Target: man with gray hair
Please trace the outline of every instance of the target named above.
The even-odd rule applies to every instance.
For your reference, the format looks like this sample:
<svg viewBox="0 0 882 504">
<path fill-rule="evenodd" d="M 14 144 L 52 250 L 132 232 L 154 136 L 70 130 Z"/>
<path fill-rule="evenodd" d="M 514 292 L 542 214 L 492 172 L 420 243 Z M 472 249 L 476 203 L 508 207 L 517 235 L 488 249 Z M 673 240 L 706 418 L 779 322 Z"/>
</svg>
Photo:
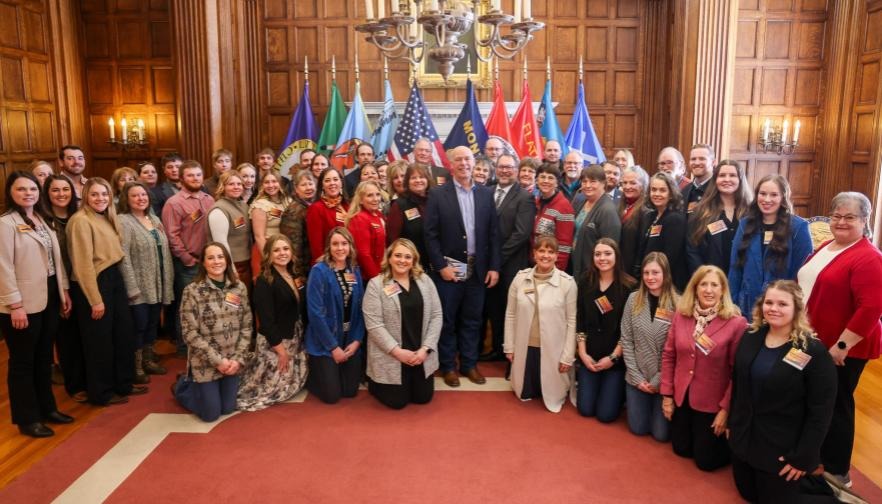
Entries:
<svg viewBox="0 0 882 504">
<path fill-rule="evenodd" d="M 415 141 L 413 153 L 415 162 L 426 166 L 429 170 L 436 185 L 440 186 L 447 182 L 450 176 L 450 172 L 442 166 L 435 165 L 433 154 L 432 142 L 428 138 L 423 137 Z"/>
<path fill-rule="evenodd" d="M 669 146 L 662 149 L 658 155 L 657 164 L 657 169 L 671 175 L 681 191 L 691 182 L 690 178 L 686 175 L 686 166 L 684 157 L 680 151 L 674 147 Z"/>
</svg>

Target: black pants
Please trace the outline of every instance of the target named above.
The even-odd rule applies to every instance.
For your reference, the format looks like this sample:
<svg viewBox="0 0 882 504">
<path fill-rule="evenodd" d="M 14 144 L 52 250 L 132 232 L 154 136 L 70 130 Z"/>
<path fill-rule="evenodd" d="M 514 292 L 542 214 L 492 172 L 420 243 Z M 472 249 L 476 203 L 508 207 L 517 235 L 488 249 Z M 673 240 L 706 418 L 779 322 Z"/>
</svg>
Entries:
<svg viewBox="0 0 882 504">
<path fill-rule="evenodd" d="M 730 461 L 730 449 L 724 435 L 716 436 L 711 426 L 716 416 L 716 413 L 707 413 L 694 410 L 689 404 L 688 390 L 682 405 L 675 408 L 671 423 L 671 438 L 673 450 L 678 456 L 693 458 L 697 467 L 704 471 L 712 471 L 727 465 Z"/>
<path fill-rule="evenodd" d="M 12 423 L 22 425 L 41 422 L 44 417 L 57 409 L 51 386 L 52 340 L 58 326 L 60 303 L 56 279 L 53 275 L 47 282 L 48 304 L 43 311 L 27 315 L 28 325 L 25 329 L 13 329 L 11 314 L 0 314 L 0 330 L 3 334 L 9 351 L 8 372 L 7 382 L 9 394 Z"/>
<path fill-rule="evenodd" d="M 425 404 L 432 400 L 434 391 L 434 376 L 425 377 L 425 371 L 423 365 L 412 367 L 401 364 L 401 384 L 383 384 L 369 381 L 368 388 L 370 393 L 383 404 L 394 409 L 403 409 L 408 403 Z"/>
<path fill-rule="evenodd" d="M 801 479 L 788 482 L 785 477 L 780 476 L 776 473 L 770 473 L 756 468 L 736 457 L 732 457 L 733 474 L 736 486 L 742 498 L 751 503 L 766 504 L 807 504 L 834 503 L 838 501 L 830 494 L 819 494 L 815 495 L 804 492 L 803 478 L 813 478 L 808 474 Z"/>
<path fill-rule="evenodd" d="M 527 399 L 542 398 L 541 375 L 541 350 L 537 347 L 528 347 L 526 356 L 522 390 L 520 399 Z"/>
<path fill-rule="evenodd" d="M 114 394 L 127 395 L 131 393 L 134 377 L 134 354 L 135 350 L 133 325 L 125 288 L 118 263 L 107 268 L 98 275 L 97 282 L 100 294 L 105 307 L 105 312 L 101 319 L 93 320 L 91 314 L 92 308 L 81 288 L 74 290 L 74 305 L 76 309 L 81 331 L 86 366 L 87 390 L 89 401 L 98 405 L 105 405 Z"/>
<path fill-rule="evenodd" d="M 508 296 L 508 290 L 514 278 L 507 275 L 500 275 L 499 283 L 491 289 L 487 289 L 485 309 L 486 315 L 490 323 L 492 334 L 492 350 L 502 355 L 503 351 L 505 318 Z"/>
<path fill-rule="evenodd" d="M 332 357 L 308 355 L 309 374 L 307 381 L 307 390 L 324 402 L 330 404 L 336 403 L 343 397 L 354 397 L 357 393 L 361 377 L 362 362 L 363 358 L 362 352 L 358 352 L 347 361 L 337 364 Z"/>
<path fill-rule="evenodd" d="M 854 440 L 855 404 L 853 395 L 867 361 L 862 359 L 846 358 L 844 366 L 837 366 L 838 382 L 837 391 L 833 414 L 828 432 L 821 448 L 821 459 L 826 471 L 833 474 L 842 475 L 849 473 Z"/>
<path fill-rule="evenodd" d="M 75 394 L 86 390 L 86 380 L 85 359 L 78 319 L 78 313 L 75 302 L 74 307 L 67 319 L 60 318 L 56 337 L 56 345 L 59 363 L 63 374 L 65 391 L 71 396 Z M 74 282 L 70 282 L 70 289 L 71 295 L 79 286 Z"/>
</svg>

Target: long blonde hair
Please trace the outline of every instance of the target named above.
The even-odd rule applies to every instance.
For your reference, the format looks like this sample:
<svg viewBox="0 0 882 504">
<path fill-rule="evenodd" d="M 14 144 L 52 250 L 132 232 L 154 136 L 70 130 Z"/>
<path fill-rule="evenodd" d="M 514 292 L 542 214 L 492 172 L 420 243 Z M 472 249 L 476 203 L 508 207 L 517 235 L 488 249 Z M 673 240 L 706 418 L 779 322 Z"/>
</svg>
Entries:
<svg viewBox="0 0 882 504">
<path fill-rule="evenodd" d="M 108 206 L 103 215 L 110 223 L 114 229 L 117 235 L 120 235 L 116 214 L 115 206 L 112 201 L 113 195 L 111 184 L 105 179 L 101 177 L 91 177 L 85 182 L 82 192 L 82 197 L 83 203 L 80 208 L 79 211 L 89 214 L 101 216 L 88 205 L 87 200 L 89 192 L 93 186 L 100 185 L 107 189 L 108 193 L 109 202 Z"/>
<path fill-rule="evenodd" d="M 280 174 L 276 169 L 271 169 L 266 173 L 265 173 L 260 181 L 260 186 L 255 200 L 266 199 L 274 203 L 282 205 L 283 209 L 289 205 L 291 200 L 287 193 Z M 276 179 L 279 185 L 279 191 L 275 197 L 271 196 L 264 191 L 263 182 L 270 176 Z"/>
<path fill-rule="evenodd" d="M 710 273 L 716 274 L 719 279 L 722 290 L 722 294 L 717 312 L 718 316 L 723 319 L 728 319 L 741 315 L 740 309 L 734 303 L 731 297 L 728 280 L 726 274 L 718 267 L 711 265 L 703 265 L 695 271 L 681 297 L 678 306 L 678 310 L 682 316 L 692 317 L 695 304 L 697 301 L 696 291 L 700 282 Z"/>
<path fill-rule="evenodd" d="M 345 225 L 348 226 L 350 221 L 362 210 L 361 205 L 361 201 L 364 195 L 367 190 L 368 186 L 372 186 L 376 188 L 382 196 L 383 191 L 378 182 L 371 180 L 367 180 L 359 183 L 356 189 L 353 197 L 350 203 L 350 206 L 345 218 Z"/>
<path fill-rule="evenodd" d="M 775 280 L 767 285 L 761 296 L 757 299 L 753 311 L 753 320 L 749 328 L 750 333 L 755 333 L 767 323 L 763 317 L 763 304 L 768 290 L 773 289 L 790 294 L 794 304 L 794 315 L 791 323 L 790 340 L 793 345 L 802 350 L 807 350 L 809 339 L 814 338 L 815 334 L 808 321 L 805 308 L 805 303 L 802 288 L 793 280 Z"/>
<path fill-rule="evenodd" d="M 273 284 L 274 280 L 273 271 L 275 269 L 272 260 L 272 252 L 273 248 L 278 241 L 283 241 L 290 247 L 292 254 L 292 260 L 288 262 L 285 268 L 288 273 L 294 276 L 293 244 L 287 236 L 280 234 L 274 234 L 268 238 L 261 252 L 261 263 L 260 275 L 266 280 L 268 284 Z"/>
<path fill-rule="evenodd" d="M 673 309 L 677 304 L 679 297 L 673 285 L 671 271 L 668 259 L 663 252 L 654 251 L 647 254 L 642 263 L 640 269 L 641 277 L 639 280 L 639 287 L 634 296 L 634 302 L 632 306 L 632 314 L 637 314 L 642 310 L 646 301 L 651 294 L 642 279 L 643 270 L 649 263 L 657 263 L 662 270 L 663 274 L 663 281 L 658 306 L 667 309 Z"/>
</svg>

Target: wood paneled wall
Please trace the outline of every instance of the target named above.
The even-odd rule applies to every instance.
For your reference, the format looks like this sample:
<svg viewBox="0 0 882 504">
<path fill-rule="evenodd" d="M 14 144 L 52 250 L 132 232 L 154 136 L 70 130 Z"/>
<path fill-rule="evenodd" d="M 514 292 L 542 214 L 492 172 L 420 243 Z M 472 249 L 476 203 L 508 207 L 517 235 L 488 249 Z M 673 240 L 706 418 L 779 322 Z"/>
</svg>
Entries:
<svg viewBox="0 0 882 504">
<path fill-rule="evenodd" d="M 85 94 L 90 136 L 88 148 L 92 157 L 91 166 L 87 173 L 108 177 L 117 166 L 134 164 L 141 159 L 157 159 L 165 153 L 178 150 L 178 134 L 176 76 L 172 55 L 173 34 L 170 30 L 169 0 L 81 0 L 82 23 L 80 32 L 85 70 Z M 112 116 L 116 122 L 116 137 L 121 138 L 120 123 L 125 116 L 131 128 L 138 117 L 144 120 L 149 147 L 146 151 L 125 152 L 112 148 L 107 142 L 109 135 L 108 120 Z"/>
<path fill-rule="evenodd" d="M 557 113 L 562 129 L 566 130 L 572 116 L 577 92 L 579 56 L 584 56 L 586 98 L 594 126 L 608 155 L 620 148 L 631 148 L 638 159 L 651 158 L 668 139 L 647 140 L 642 129 L 648 88 L 657 89 L 667 73 L 660 70 L 647 79 L 645 69 L 647 48 L 667 47 L 665 40 L 647 39 L 648 35 L 666 34 L 668 9 L 658 7 L 668 2 L 636 0 L 533 0 L 533 16 L 547 25 L 526 48 L 532 99 L 539 102 L 544 86 L 546 56 L 552 57 L 554 100 L 559 102 Z M 359 52 L 362 97 L 366 101 L 382 101 L 383 63 L 379 51 L 352 28 L 363 19 L 363 3 L 359 0 L 332 2 L 313 0 L 262 0 L 263 52 L 261 56 L 265 73 L 267 129 L 261 139 L 277 148 L 288 129 L 291 114 L 303 86 L 303 59 L 309 57 L 312 104 L 318 120 L 322 120 L 329 104 L 331 57 L 336 56 L 338 85 L 345 101 L 352 100 L 354 55 Z M 519 101 L 521 97 L 523 59 L 521 55 L 514 61 L 501 61 L 500 80 L 507 101 Z M 390 60 L 390 79 L 396 99 L 404 102 L 409 88 L 407 64 Z M 422 91 L 427 101 L 462 102 L 465 96 L 463 89 L 426 89 Z M 492 90 L 478 90 L 479 101 L 492 101 Z M 503 9 L 512 12 L 512 1 L 503 1 Z M 656 136 L 667 134 L 667 128 L 661 134 L 656 124 Z"/>
<path fill-rule="evenodd" d="M 814 186 L 820 169 L 815 157 L 824 144 L 819 130 L 823 120 L 823 85 L 828 76 L 825 65 L 830 33 L 827 27 L 827 0 L 741 0 L 738 23 L 730 137 L 730 157 L 745 162 L 749 179 L 752 184 L 767 174 L 778 173 L 788 178 L 792 187 L 794 203 L 798 213 L 807 215 L 815 211 L 811 206 Z M 766 117 L 779 126 L 786 118 L 791 123 L 791 136 L 796 119 L 802 122 L 799 144 L 793 155 L 787 156 L 764 152 L 756 146 Z"/>
<path fill-rule="evenodd" d="M 40 158 L 50 160 L 56 157 L 59 139 L 55 76 L 52 69 L 51 46 L 49 36 L 48 1 L 4 0 L 0 2 L 0 98 L 0 188 L 5 184 L 6 174 L 12 170 L 26 168 L 33 159 Z"/>
</svg>

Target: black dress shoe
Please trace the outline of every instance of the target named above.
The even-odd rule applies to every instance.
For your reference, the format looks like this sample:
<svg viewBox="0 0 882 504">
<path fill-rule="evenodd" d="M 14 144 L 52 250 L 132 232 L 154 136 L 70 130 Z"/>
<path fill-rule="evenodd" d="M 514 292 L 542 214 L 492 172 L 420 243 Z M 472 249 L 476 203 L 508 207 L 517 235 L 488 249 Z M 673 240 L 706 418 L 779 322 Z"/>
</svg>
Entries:
<svg viewBox="0 0 882 504">
<path fill-rule="evenodd" d="M 69 424 L 74 422 L 74 418 L 66 414 L 62 413 L 58 411 L 54 411 L 47 415 L 46 414 L 45 420 L 50 423 L 61 424 Z"/>
<path fill-rule="evenodd" d="M 54 436 L 54 431 L 42 423 L 37 422 L 18 426 L 20 433 L 35 438 L 44 438 Z"/>
<path fill-rule="evenodd" d="M 481 362 L 494 362 L 503 361 L 507 360 L 504 354 L 495 351 L 491 351 L 480 355 L 478 360 Z"/>
</svg>

